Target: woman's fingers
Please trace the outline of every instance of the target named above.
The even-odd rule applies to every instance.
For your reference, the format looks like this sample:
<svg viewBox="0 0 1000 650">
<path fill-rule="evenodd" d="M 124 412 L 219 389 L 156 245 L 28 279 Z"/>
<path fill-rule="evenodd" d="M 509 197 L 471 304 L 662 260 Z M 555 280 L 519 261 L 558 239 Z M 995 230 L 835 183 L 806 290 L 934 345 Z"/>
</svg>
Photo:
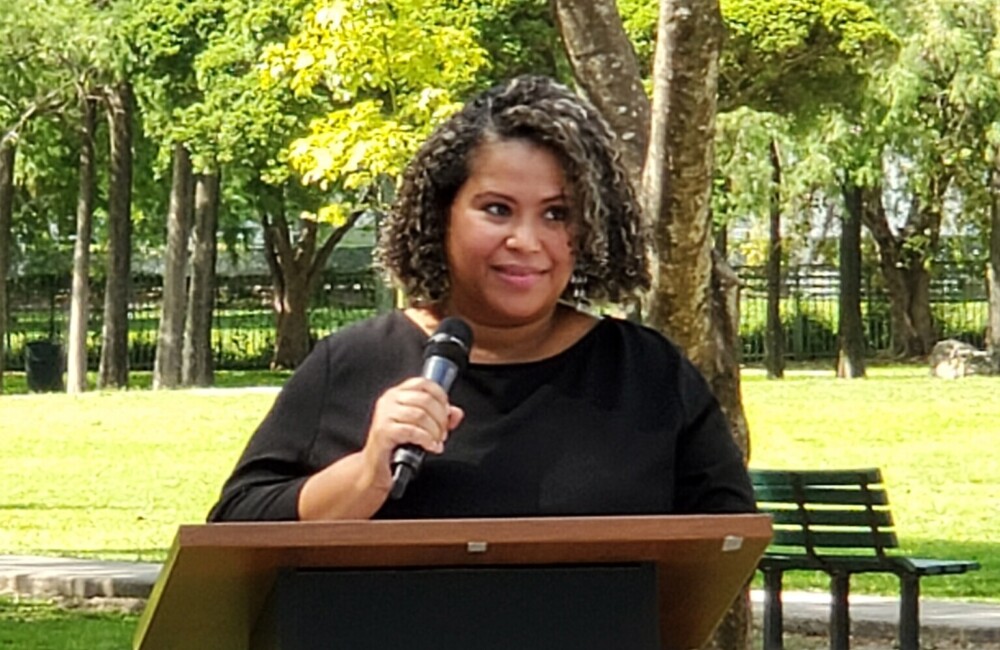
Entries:
<svg viewBox="0 0 1000 650">
<path fill-rule="evenodd" d="M 385 392 L 377 401 L 369 434 L 369 444 L 375 444 L 384 451 L 388 451 L 402 444 L 415 444 L 431 452 L 440 453 L 449 431 L 458 422 L 447 400 L 447 396 L 441 387 L 427 379 L 416 377 L 407 380 Z"/>
</svg>

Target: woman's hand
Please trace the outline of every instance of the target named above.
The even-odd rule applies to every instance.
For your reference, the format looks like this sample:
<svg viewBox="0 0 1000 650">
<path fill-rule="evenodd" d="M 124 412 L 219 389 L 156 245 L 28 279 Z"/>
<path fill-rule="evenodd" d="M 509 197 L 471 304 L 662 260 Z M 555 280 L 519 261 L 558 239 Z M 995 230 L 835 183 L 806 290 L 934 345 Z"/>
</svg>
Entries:
<svg viewBox="0 0 1000 650">
<path fill-rule="evenodd" d="M 406 444 L 419 446 L 429 453 L 438 454 L 442 452 L 450 430 L 458 426 L 464 414 L 460 408 L 450 405 L 445 391 L 436 383 L 423 377 L 413 377 L 385 391 L 376 402 L 363 453 L 366 459 L 366 464 L 372 472 L 372 482 L 374 486 L 387 490 L 391 488 L 391 457 L 396 447 Z"/>
<path fill-rule="evenodd" d="M 342 458 L 308 479 L 299 495 L 299 515 L 301 519 L 368 518 L 378 510 L 387 498 L 392 486 L 391 459 L 394 449 L 405 444 L 413 444 L 433 454 L 441 453 L 450 430 L 458 426 L 465 413 L 449 403 L 447 394 L 439 385 L 424 377 L 413 377 L 386 390 L 376 401 L 364 448 L 359 452 Z"/>
</svg>

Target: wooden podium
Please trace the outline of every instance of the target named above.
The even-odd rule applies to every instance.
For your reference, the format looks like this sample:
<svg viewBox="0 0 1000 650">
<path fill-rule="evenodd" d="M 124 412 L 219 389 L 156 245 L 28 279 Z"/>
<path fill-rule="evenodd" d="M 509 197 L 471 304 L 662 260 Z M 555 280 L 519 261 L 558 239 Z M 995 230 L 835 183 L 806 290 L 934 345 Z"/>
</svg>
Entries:
<svg viewBox="0 0 1000 650">
<path fill-rule="evenodd" d="M 462 647 L 576 647 L 576 642 L 552 643 L 551 634 L 593 635 L 607 617 L 622 617 L 619 626 L 649 626 L 652 647 L 685 650 L 702 646 L 752 574 L 771 537 L 771 518 L 764 515 L 714 515 L 710 516 L 668 516 L 376 521 L 313 523 L 235 523 L 181 526 L 134 636 L 134 650 L 237 650 L 294 647 L 297 642 L 282 638 L 280 629 L 306 628 L 305 635 L 335 635 L 312 647 L 353 649 L 361 646 L 337 642 L 351 636 L 332 626 L 342 617 L 344 624 L 371 625 L 360 619 L 370 616 L 380 633 L 401 622 L 385 623 L 388 615 L 413 609 L 422 611 L 410 633 L 415 639 L 467 611 L 514 617 L 495 629 L 477 631 L 477 642 Z M 534 646 L 509 639 L 487 644 L 486 639 L 498 629 L 522 629 L 538 611 L 550 618 L 526 638 L 539 640 Z M 426 611 L 445 614 L 429 621 Z M 449 644 L 438 642 L 433 647 L 450 650 Z M 282 623 L 281 616 L 302 620 Z M 529 608 L 518 613 L 518 601 Z"/>
</svg>

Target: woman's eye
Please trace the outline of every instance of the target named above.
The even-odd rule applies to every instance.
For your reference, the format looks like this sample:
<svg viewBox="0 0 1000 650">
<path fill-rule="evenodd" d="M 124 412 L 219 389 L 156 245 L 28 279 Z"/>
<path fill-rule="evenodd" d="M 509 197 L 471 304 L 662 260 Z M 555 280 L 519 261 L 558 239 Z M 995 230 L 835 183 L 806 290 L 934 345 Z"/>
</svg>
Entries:
<svg viewBox="0 0 1000 650">
<path fill-rule="evenodd" d="M 554 206 L 547 209 L 545 215 L 546 219 L 554 221 L 564 221 L 568 219 L 568 208 L 565 206 Z"/>
<path fill-rule="evenodd" d="M 495 216 L 509 216 L 511 213 L 509 206 L 501 203 L 491 203 L 484 206 L 484 211 L 489 214 Z"/>
</svg>

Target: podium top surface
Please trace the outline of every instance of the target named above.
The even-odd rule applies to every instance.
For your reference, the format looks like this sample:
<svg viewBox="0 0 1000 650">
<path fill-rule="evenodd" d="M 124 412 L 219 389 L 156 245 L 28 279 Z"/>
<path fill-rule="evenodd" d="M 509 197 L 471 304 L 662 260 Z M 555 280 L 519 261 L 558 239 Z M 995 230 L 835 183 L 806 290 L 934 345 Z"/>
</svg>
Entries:
<svg viewBox="0 0 1000 650">
<path fill-rule="evenodd" d="M 134 648 L 145 650 L 180 647 L 245 648 L 249 632 L 279 570 L 287 568 L 380 568 L 586 564 L 653 563 L 657 569 L 661 615 L 661 636 L 664 648 L 694 648 L 702 645 L 752 573 L 771 536 L 771 519 L 765 515 L 679 515 L 651 516 L 253 523 L 232 523 L 181 526 L 136 632 Z"/>
</svg>

